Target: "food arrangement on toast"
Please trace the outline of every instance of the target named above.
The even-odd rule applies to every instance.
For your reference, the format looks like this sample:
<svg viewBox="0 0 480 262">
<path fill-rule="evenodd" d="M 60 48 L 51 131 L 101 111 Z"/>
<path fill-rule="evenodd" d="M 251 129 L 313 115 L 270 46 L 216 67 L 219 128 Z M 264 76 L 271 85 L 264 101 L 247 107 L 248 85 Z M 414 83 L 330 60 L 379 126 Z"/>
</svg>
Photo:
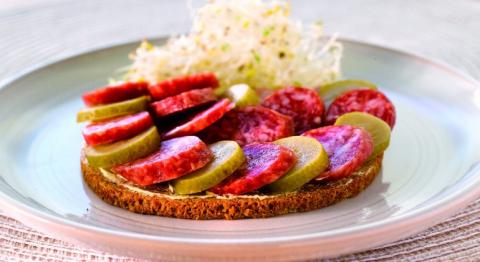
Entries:
<svg viewBox="0 0 480 262">
<path fill-rule="evenodd" d="M 306 32 L 290 18 L 288 5 L 282 2 L 268 2 L 245 0 L 233 5 L 230 1 L 213 1 L 197 11 L 192 32 L 188 35 L 171 38 L 165 45 L 156 47 L 145 41 L 132 56 L 133 62 L 123 79 L 85 93 L 82 98 L 86 107 L 77 113 L 77 122 L 88 122 L 82 132 L 85 142 L 81 156 L 82 173 L 87 184 L 97 195 L 110 204 L 138 213 L 189 219 L 226 219 L 259 218 L 318 209 L 356 195 L 365 189 L 380 171 L 384 151 L 388 148 L 396 117 L 394 105 L 373 83 L 361 80 L 337 80 L 342 46 L 335 39 L 321 36 L 318 29 Z"/>
</svg>

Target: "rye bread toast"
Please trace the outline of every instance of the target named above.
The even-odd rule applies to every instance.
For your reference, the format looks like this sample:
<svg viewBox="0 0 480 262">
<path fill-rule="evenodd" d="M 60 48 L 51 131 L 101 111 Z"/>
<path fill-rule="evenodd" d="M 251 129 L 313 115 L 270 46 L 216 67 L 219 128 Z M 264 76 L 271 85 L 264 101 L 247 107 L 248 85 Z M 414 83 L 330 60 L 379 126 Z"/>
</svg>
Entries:
<svg viewBox="0 0 480 262">
<path fill-rule="evenodd" d="M 236 196 L 231 195 L 225 196 L 209 194 L 182 196 L 173 194 L 167 185 L 158 185 L 143 188 L 130 184 L 120 176 L 90 166 L 82 153 L 81 160 L 81 169 L 86 183 L 101 199 L 110 204 L 136 213 L 188 219 L 204 220 L 209 219 L 230 219 L 263 218 L 292 213 L 309 211 L 328 206 L 348 198 L 354 197 L 364 190 L 374 179 L 380 171 L 383 155 L 366 163 L 349 177 L 336 181 L 309 183 L 298 191 L 289 193 L 271 195 L 257 192 L 251 194 Z"/>
</svg>

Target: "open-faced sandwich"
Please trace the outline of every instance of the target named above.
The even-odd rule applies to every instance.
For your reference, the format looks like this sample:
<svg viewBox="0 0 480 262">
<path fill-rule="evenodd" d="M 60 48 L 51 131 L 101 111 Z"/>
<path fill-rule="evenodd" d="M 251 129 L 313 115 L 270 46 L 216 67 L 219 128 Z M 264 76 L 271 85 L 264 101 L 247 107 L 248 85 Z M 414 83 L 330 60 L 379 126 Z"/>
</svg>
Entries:
<svg viewBox="0 0 480 262">
<path fill-rule="evenodd" d="M 122 80 L 83 94 L 85 108 L 78 112 L 77 122 L 91 122 L 82 129 L 85 141 L 80 158 L 83 176 L 90 188 L 105 201 L 113 205 L 138 213 L 189 219 L 225 219 L 258 218 L 317 209 L 357 195 L 369 185 L 380 171 L 383 155 L 389 144 L 391 130 L 395 123 L 395 109 L 389 99 L 370 82 L 357 80 L 338 80 L 341 46 L 335 39 L 322 37 L 317 23 L 316 30 L 304 31 L 299 24 L 288 18 L 289 8 L 285 3 L 244 0 L 245 1 L 213 1 L 197 11 L 191 34 L 172 38 L 164 45 L 157 47 L 145 42 L 132 56 L 134 62 Z"/>
</svg>

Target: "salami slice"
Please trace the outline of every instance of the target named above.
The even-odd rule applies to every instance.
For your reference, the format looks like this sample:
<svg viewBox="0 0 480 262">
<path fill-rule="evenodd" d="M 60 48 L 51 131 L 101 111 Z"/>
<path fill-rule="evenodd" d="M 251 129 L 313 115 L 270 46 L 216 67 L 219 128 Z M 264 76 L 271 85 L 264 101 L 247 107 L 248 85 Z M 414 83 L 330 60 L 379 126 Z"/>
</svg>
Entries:
<svg viewBox="0 0 480 262">
<path fill-rule="evenodd" d="M 368 133 L 363 129 L 358 127 L 344 125 L 342 126 L 328 126 L 315 129 L 306 132 L 302 135 L 315 138 L 322 144 L 330 160 L 330 165 L 328 169 L 317 178 L 317 180 L 322 180 L 326 179 L 331 180 L 340 179 L 348 176 L 361 166 L 373 151 L 373 144 L 372 139 Z"/>
<path fill-rule="evenodd" d="M 109 85 L 99 89 L 84 93 L 82 98 L 86 106 L 93 106 L 113 103 L 131 99 L 142 96 L 148 94 L 148 84 L 145 82 L 127 82 L 111 85 Z"/>
<path fill-rule="evenodd" d="M 255 143 L 244 146 L 243 149 L 246 159 L 246 164 L 219 184 L 210 189 L 209 191 L 219 194 L 233 194 L 238 195 L 251 192 L 275 181 L 284 175 L 293 167 L 297 160 L 297 158 L 293 151 L 285 147 L 269 143 Z"/>
<path fill-rule="evenodd" d="M 214 93 L 212 88 L 206 88 L 202 89 L 199 89 L 187 91 L 177 95 L 169 97 L 159 101 L 152 103 L 151 106 L 157 117 L 162 117 L 176 113 L 196 107 L 216 100 L 216 97 Z"/>
<path fill-rule="evenodd" d="M 149 86 L 148 89 L 150 93 L 155 100 L 159 100 L 167 97 L 177 95 L 186 91 L 210 87 L 215 88 L 219 86 L 219 83 L 216 77 L 213 73 L 202 73 L 194 75 L 180 77 L 171 79 Z"/>
<path fill-rule="evenodd" d="M 389 99 L 382 93 L 376 90 L 370 89 L 359 89 L 346 92 L 334 100 L 328 109 L 325 120 L 327 124 L 333 124 L 340 115 L 351 112 L 364 112 L 375 116 L 385 121 L 392 128 L 394 127 L 396 118 L 395 108 Z"/>
<path fill-rule="evenodd" d="M 276 91 L 265 99 L 262 104 L 262 105 L 285 115 L 292 117 L 294 123 L 295 133 L 299 134 L 310 129 L 320 126 L 324 112 L 324 103 L 314 90 L 298 87 L 289 87 Z"/>
<path fill-rule="evenodd" d="M 235 104 L 228 99 L 222 99 L 209 108 L 195 115 L 195 116 L 179 126 L 171 130 L 164 135 L 167 138 L 189 135 L 197 133 L 211 125 L 235 107 Z"/>
<path fill-rule="evenodd" d="M 144 131 L 153 126 L 153 121 L 148 112 L 144 111 L 139 113 L 101 122 L 92 123 L 88 125 L 83 129 L 82 133 L 87 144 L 93 146 L 107 144 L 130 138 Z"/>
<path fill-rule="evenodd" d="M 201 168 L 211 161 L 213 157 L 212 153 L 205 143 L 201 141 L 198 137 L 192 136 L 185 136 L 164 141 L 161 143 L 160 150 L 145 158 L 136 160 L 132 162 L 114 167 L 112 171 L 121 175 L 129 181 L 142 186 L 146 186 L 174 179 L 183 176 Z"/>
<path fill-rule="evenodd" d="M 290 136 L 294 134 L 293 122 L 291 118 L 275 111 L 261 106 L 250 106 L 244 108 L 233 110 L 228 113 L 221 119 L 201 133 L 201 137 L 210 143 L 222 140 L 234 140 L 241 145 L 245 145 L 257 142 L 270 142 L 285 137 Z"/>
</svg>

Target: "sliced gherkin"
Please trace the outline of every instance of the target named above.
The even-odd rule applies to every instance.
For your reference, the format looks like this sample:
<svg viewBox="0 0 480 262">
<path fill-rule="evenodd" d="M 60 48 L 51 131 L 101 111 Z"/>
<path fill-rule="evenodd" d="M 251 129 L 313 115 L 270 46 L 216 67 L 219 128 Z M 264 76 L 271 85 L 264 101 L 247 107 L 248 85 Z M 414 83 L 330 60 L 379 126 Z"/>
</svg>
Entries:
<svg viewBox="0 0 480 262">
<path fill-rule="evenodd" d="M 272 142 L 275 144 L 287 147 L 295 153 L 298 159 L 294 167 L 282 177 L 271 184 L 267 185 L 265 189 L 273 193 L 283 193 L 297 190 L 310 181 L 321 174 L 325 170 L 328 168 L 329 164 L 328 156 L 321 143 L 314 138 L 302 136 L 293 136 L 281 139 Z"/>
<path fill-rule="evenodd" d="M 234 102 L 237 107 L 253 106 L 258 104 L 260 103 L 260 99 L 258 95 L 255 90 L 248 85 L 246 84 L 239 84 L 229 87 L 225 93 L 225 96 Z"/>
<path fill-rule="evenodd" d="M 160 146 L 161 138 L 155 126 L 132 138 L 114 143 L 110 144 L 93 147 L 91 146 L 86 147 L 84 152 L 90 166 L 97 167 L 97 168 L 101 167 L 106 168 L 125 163 L 144 157 L 158 150 Z"/>
<path fill-rule="evenodd" d="M 374 147 L 373 151 L 369 159 L 370 160 L 374 158 L 382 153 L 388 148 L 390 141 L 390 137 L 391 131 L 390 127 L 386 122 L 381 119 L 369 114 L 361 112 L 351 112 L 341 116 L 336 120 L 335 125 L 349 125 L 364 128 L 371 136 L 373 141 Z"/>
<path fill-rule="evenodd" d="M 177 179 L 172 182 L 172 185 L 176 194 L 192 194 L 204 191 L 216 185 L 230 175 L 242 165 L 245 160 L 245 157 L 241 148 L 235 141 L 220 141 L 209 145 L 210 150 L 213 152 L 214 158 L 211 162 L 204 167 L 190 174 Z"/>
<path fill-rule="evenodd" d="M 146 110 L 148 105 L 149 98 L 147 96 L 143 96 L 137 98 L 115 103 L 100 106 L 90 107 L 80 110 L 77 114 L 77 122 L 94 121 L 98 121 L 121 116 L 137 113 Z"/>
</svg>

